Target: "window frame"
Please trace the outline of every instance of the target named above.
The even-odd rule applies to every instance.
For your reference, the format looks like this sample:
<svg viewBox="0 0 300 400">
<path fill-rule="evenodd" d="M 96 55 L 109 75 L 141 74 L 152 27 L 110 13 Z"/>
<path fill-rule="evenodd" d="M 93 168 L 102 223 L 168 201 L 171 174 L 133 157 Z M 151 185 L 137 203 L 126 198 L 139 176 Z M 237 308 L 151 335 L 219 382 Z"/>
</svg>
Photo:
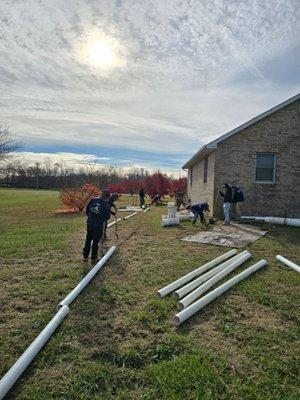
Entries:
<svg viewBox="0 0 300 400">
<path fill-rule="evenodd" d="M 273 152 L 259 152 L 257 153 L 256 153 L 255 172 L 255 177 L 254 182 L 257 184 L 267 184 L 272 185 L 276 183 L 276 174 L 277 158 L 277 154 Z M 257 180 L 257 160 L 259 155 L 272 155 L 274 156 L 273 167 L 273 174 L 272 181 L 270 180 Z"/>
<path fill-rule="evenodd" d="M 190 186 L 192 186 L 193 180 L 193 167 L 194 166 L 190 167 L 189 172 L 189 182 Z"/>
<path fill-rule="evenodd" d="M 205 157 L 203 163 L 203 182 L 204 184 L 207 183 L 208 177 L 208 157 Z"/>
</svg>

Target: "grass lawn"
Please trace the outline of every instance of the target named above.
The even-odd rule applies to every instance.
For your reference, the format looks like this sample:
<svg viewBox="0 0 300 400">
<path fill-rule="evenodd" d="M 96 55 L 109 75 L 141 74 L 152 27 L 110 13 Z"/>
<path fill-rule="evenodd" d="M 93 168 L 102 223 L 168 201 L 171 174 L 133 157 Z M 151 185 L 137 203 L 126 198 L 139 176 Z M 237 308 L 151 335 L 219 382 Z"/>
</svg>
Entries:
<svg viewBox="0 0 300 400">
<path fill-rule="evenodd" d="M 178 239 L 195 230 L 188 222 L 165 230 L 160 227 L 161 214 L 165 213 L 164 208 L 158 207 L 119 224 L 118 251 L 88 287 L 71 306 L 69 315 L 9 394 L 7 399 L 38 400 L 62 399 L 69 400 L 121 399 L 210 400 L 299 400 L 299 274 L 275 262 L 275 254 L 281 254 L 300 262 L 300 228 L 275 226 L 266 236 L 249 246 L 254 258 L 246 263 L 245 267 L 262 258 L 267 258 L 269 265 L 219 298 L 177 329 L 169 322 L 176 310 L 176 301 L 171 297 L 158 301 L 155 296 L 157 289 L 228 250 L 220 247 L 183 242 Z M 85 216 L 81 214 L 66 214 L 54 212 L 60 207 L 58 192 L 0 189 L 0 376 L 4 374 L 52 317 L 59 303 L 89 270 L 80 260 L 85 231 Z M 109 233 L 110 240 L 105 245 L 106 249 L 117 242 L 113 227 Z M 123 197 L 122 202 L 130 204 L 130 200 Z"/>
</svg>

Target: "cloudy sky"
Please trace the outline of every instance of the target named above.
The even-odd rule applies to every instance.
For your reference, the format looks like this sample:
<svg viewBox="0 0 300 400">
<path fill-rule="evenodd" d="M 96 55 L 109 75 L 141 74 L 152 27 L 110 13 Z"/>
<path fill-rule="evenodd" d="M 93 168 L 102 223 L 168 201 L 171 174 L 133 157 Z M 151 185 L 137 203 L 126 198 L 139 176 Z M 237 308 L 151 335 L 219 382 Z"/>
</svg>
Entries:
<svg viewBox="0 0 300 400">
<path fill-rule="evenodd" d="M 0 0 L 0 124 L 9 126 L 24 144 L 23 153 L 29 160 L 50 156 L 80 163 L 89 161 L 124 166 L 135 165 L 172 171 L 178 170 L 185 161 L 205 143 L 299 92 L 300 82 L 300 17 L 298 0 L 100 0 Z"/>
</svg>

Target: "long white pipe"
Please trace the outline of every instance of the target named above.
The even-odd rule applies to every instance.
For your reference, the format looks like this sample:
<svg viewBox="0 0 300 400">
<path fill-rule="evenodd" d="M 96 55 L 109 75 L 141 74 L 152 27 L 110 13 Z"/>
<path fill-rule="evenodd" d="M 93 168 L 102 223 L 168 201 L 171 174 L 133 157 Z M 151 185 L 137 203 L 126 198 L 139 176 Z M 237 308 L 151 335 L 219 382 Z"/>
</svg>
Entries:
<svg viewBox="0 0 300 400">
<path fill-rule="evenodd" d="M 300 269 L 299 265 L 298 265 L 295 263 L 291 261 L 280 255 L 278 255 L 277 254 L 276 259 L 279 261 L 283 263 L 293 269 L 299 273 L 300 273 Z"/>
<path fill-rule="evenodd" d="M 263 221 L 267 223 L 272 223 L 282 225 L 287 225 L 291 226 L 300 227 L 300 219 L 294 218 L 271 217 L 266 217 L 250 216 L 243 216 L 240 218 L 245 219 L 246 219 L 258 221 Z"/>
<path fill-rule="evenodd" d="M 159 290 L 158 292 L 157 290 L 157 296 L 158 298 L 162 298 L 164 297 L 178 288 L 184 285 L 196 277 L 197 277 L 212 267 L 227 259 L 231 257 L 237 253 L 237 250 L 233 249 L 222 255 L 218 257 L 189 273 L 180 278 Z"/>
<path fill-rule="evenodd" d="M 107 228 L 109 228 L 114 225 L 118 222 L 121 221 L 121 218 L 118 218 L 118 219 L 112 222 L 107 225 Z"/>
<path fill-rule="evenodd" d="M 176 314 L 172 321 L 175 325 L 179 325 L 203 308 L 208 304 L 235 285 L 267 264 L 267 260 L 261 260 L 255 264 L 229 280 L 212 291 L 185 309 L 180 312 Z"/>
<path fill-rule="evenodd" d="M 187 307 L 196 300 L 204 293 L 222 279 L 229 274 L 235 269 L 241 265 L 247 260 L 252 257 L 250 253 L 249 253 L 243 255 L 231 264 L 226 268 L 221 271 L 208 280 L 185 297 L 178 303 L 178 309 L 181 310 Z"/>
<path fill-rule="evenodd" d="M 196 279 L 179 289 L 174 292 L 173 295 L 175 298 L 180 299 L 182 298 L 206 281 L 230 265 L 237 260 L 241 259 L 244 255 L 251 255 L 246 249 L 245 251 L 226 261 L 221 264 L 205 274 L 201 275 L 200 277 Z"/>
<path fill-rule="evenodd" d="M 59 310 L 47 325 L 36 338 L 16 362 L 12 366 L 9 370 L 0 381 L 0 399 L 3 399 L 4 397 L 18 379 L 26 369 L 38 353 L 48 341 L 54 332 L 60 324 L 70 311 L 69 307 L 66 305 L 59 309 Z"/>
<path fill-rule="evenodd" d="M 91 270 L 80 282 L 59 304 L 60 306 L 69 305 L 74 301 L 74 300 L 87 285 L 99 271 L 106 262 L 112 255 L 116 250 L 116 246 L 112 246 L 108 251 Z"/>
<path fill-rule="evenodd" d="M 149 207 L 144 210 L 143 211 L 144 213 L 150 210 L 150 207 Z"/>
<path fill-rule="evenodd" d="M 126 220 L 136 215 L 138 213 L 136 212 L 133 213 L 124 217 L 124 220 Z"/>
</svg>

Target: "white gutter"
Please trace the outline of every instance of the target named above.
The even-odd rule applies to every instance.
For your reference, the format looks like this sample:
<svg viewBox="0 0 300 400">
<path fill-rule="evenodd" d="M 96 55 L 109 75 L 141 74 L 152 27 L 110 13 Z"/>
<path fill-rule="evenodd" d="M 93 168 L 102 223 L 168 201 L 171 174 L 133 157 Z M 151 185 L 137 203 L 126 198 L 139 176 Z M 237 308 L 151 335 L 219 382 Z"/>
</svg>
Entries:
<svg viewBox="0 0 300 400">
<path fill-rule="evenodd" d="M 299 273 L 300 273 L 300 266 L 293 262 L 280 255 L 278 255 L 277 254 L 276 259 L 279 261 L 283 263 L 293 269 Z"/>
<path fill-rule="evenodd" d="M 267 260 L 262 260 L 257 263 L 242 272 L 229 280 L 212 291 L 185 309 L 180 312 L 176 314 L 172 321 L 175 325 L 179 325 L 203 308 L 208 304 L 224 293 L 235 285 L 255 272 L 267 264 Z"/>
<path fill-rule="evenodd" d="M 114 225 L 118 222 L 121 221 L 121 218 L 118 218 L 118 219 L 112 222 L 107 225 L 107 228 L 109 228 Z"/>
<path fill-rule="evenodd" d="M 294 218 L 271 217 L 266 217 L 248 216 L 243 216 L 240 218 L 245 219 L 259 221 L 263 221 L 267 223 L 272 223 L 282 225 L 286 225 L 300 227 L 300 219 Z"/>
<path fill-rule="evenodd" d="M 245 255 L 252 255 L 246 250 L 241 253 L 230 259 L 224 262 L 220 265 L 203 275 L 181 288 L 177 290 L 173 293 L 173 296 L 178 299 L 182 298 L 206 281 L 230 265 L 237 260 L 241 258 Z"/>
<path fill-rule="evenodd" d="M 204 293 L 222 279 L 229 274 L 238 267 L 251 257 L 250 253 L 243 255 L 227 267 L 215 275 L 207 281 L 185 297 L 178 303 L 178 309 L 181 310 L 187 307 L 196 300 Z"/>
<path fill-rule="evenodd" d="M 136 215 L 138 213 L 136 212 L 135 212 L 131 214 L 126 216 L 125 218 L 124 216 L 124 220 L 126 220 Z"/>
<path fill-rule="evenodd" d="M 59 304 L 60 306 L 69 305 L 74 301 L 74 300 L 81 292 L 93 278 L 99 271 L 106 262 L 112 255 L 116 250 L 116 246 L 112 246 L 108 251 L 100 260 L 91 270 L 80 282 Z"/>
<path fill-rule="evenodd" d="M 157 290 L 157 298 L 162 298 L 164 297 L 178 288 L 184 285 L 196 277 L 197 277 L 212 267 L 229 258 L 237 253 L 237 250 L 234 249 L 218 257 L 189 273 L 180 278 L 159 290 L 158 292 Z"/>
<path fill-rule="evenodd" d="M 70 310 L 68 306 L 65 305 L 59 309 L 59 310 L 47 325 L 31 344 L 21 356 L 13 365 L 0 381 L 0 399 L 3 399 L 4 397 L 18 379 L 26 369 L 35 357 L 47 342 L 53 334 L 54 332 L 63 320 L 66 317 Z"/>
</svg>

